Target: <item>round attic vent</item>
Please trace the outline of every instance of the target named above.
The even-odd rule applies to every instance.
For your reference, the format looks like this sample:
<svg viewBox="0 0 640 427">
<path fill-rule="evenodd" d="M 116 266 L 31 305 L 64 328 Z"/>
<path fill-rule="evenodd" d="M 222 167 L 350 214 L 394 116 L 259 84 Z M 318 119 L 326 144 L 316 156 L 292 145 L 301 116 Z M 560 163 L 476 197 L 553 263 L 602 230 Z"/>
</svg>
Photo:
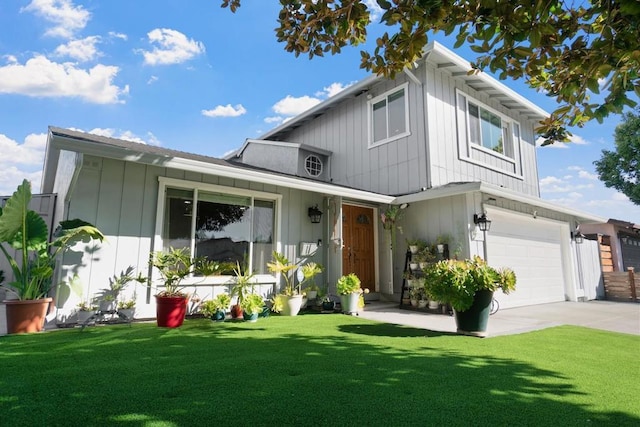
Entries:
<svg viewBox="0 0 640 427">
<path fill-rule="evenodd" d="M 323 168 L 323 164 L 321 160 L 318 156 L 312 154 L 306 157 L 305 162 L 305 169 L 307 173 L 311 176 L 315 177 L 319 176 L 322 172 Z"/>
</svg>

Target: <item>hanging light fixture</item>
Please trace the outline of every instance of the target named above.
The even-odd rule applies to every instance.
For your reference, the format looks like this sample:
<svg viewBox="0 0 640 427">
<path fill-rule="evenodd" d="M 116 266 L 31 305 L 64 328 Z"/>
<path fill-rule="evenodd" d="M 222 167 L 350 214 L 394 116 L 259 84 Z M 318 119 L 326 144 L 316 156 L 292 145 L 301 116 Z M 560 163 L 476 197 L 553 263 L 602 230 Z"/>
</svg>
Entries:
<svg viewBox="0 0 640 427">
<path fill-rule="evenodd" d="M 485 213 L 481 214 L 482 215 L 474 214 L 473 220 L 475 225 L 477 225 L 480 230 L 484 232 L 490 230 L 491 224 L 492 221 L 487 218 Z"/>
<path fill-rule="evenodd" d="M 321 221 L 322 213 L 323 212 L 318 209 L 317 203 L 314 207 L 309 207 L 308 210 L 308 215 L 310 219 L 311 223 L 320 223 Z"/>
</svg>

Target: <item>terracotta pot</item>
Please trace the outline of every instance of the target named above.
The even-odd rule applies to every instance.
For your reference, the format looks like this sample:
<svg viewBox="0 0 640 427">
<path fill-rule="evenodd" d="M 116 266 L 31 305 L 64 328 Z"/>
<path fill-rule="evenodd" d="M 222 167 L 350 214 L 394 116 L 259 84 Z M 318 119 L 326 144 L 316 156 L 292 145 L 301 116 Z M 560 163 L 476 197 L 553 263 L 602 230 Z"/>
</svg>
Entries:
<svg viewBox="0 0 640 427">
<path fill-rule="evenodd" d="M 239 304 L 235 304 L 237 305 L 233 305 L 230 310 L 232 318 L 235 319 L 239 318 L 243 316 L 243 311 Z"/>
<path fill-rule="evenodd" d="M 170 296 L 166 297 L 162 296 L 156 296 L 156 305 L 157 325 L 160 327 L 176 328 L 182 325 L 185 317 L 188 298 L 179 296 Z"/>
<path fill-rule="evenodd" d="M 6 305 L 7 329 L 7 334 L 28 333 L 38 332 L 43 330 L 45 320 L 52 298 L 45 298 L 37 300 L 12 300 L 4 301 Z"/>
</svg>

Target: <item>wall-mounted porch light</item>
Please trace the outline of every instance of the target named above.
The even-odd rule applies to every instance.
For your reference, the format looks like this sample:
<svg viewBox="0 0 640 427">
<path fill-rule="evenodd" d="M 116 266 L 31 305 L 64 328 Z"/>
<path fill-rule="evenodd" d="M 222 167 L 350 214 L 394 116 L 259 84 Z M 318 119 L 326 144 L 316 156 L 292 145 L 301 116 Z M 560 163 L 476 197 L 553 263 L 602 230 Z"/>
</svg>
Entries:
<svg viewBox="0 0 640 427">
<path fill-rule="evenodd" d="M 473 220 L 475 225 L 477 225 L 480 230 L 481 231 L 485 232 L 490 230 L 491 224 L 492 221 L 490 220 L 486 217 L 486 213 L 480 214 L 482 215 L 474 214 Z"/>
<path fill-rule="evenodd" d="M 316 205 L 313 207 L 308 208 L 308 215 L 310 219 L 311 223 L 321 223 L 322 211 L 319 210 L 317 205 Z"/>
<path fill-rule="evenodd" d="M 575 243 L 578 244 L 582 244 L 584 241 L 585 236 L 579 230 L 575 230 L 577 231 L 571 233 L 571 236 Z"/>
</svg>

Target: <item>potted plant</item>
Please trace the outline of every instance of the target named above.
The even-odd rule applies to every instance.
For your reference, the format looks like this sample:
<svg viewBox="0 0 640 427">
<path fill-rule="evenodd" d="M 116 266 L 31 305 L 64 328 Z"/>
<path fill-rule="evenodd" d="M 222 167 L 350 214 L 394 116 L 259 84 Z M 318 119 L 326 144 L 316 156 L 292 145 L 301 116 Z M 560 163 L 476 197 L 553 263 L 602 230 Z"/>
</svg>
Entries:
<svg viewBox="0 0 640 427">
<path fill-rule="evenodd" d="M 31 187 L 26 178 L 0 210 L 0 249 L 11 267 L 13 274 L 13 281 L 2 285 L 15 300 L 6 301 L 7 333 L 21 333 L 36 332 L 43 329 L 46 314 L 52 299 L 48 295 L 53 285 L 52 281 L 56 259 L 80 239 L 87 238 L 103 241 L 104 236 L 97 228 L 86 222 L 77 219 L 65 221 L 61 221 L 53 236 L 54 240 L 48 243 L 49 233 L 45 220 L 36 212 L 28 208 L 31 198 Z M 19 251 L 20 257 L 19 261 L 13 258 L 3 244 L 6 244 Z"/>
<path fill-rule="evenodd" d="M 254 293 L 250 293 L 242 300 L 241 305 L 243 312 L 243 316 L 246 321 L 252 322 L 256 322 L 259 316 L 263 312 L 264 302 L 262 296 Z"/>
<path fill-rule="evenodd" d="M 293 278 L 290 277 L 290 272 L 297 268 L 296 264 L 291 263 L 283 254 L 274 251 L 272 261 L 266 264 L 269 271 L 275 274 L 280 274 L 284 279 L 285 285 L 281 293 L 282 308 L 281 313 L 287 316 L 296 316 L 299 312 L 302 306 L 303 300 L 303 296 L 300 291 L 300 286 L 295 286 Z"/>
<path fill-rule="evenodd" d="M 204 301 L 201 305 L 200 309 L 203 315 L 210 318 L 214 321 L 221 322 L 225 320 L 226 316 L 226 311 L 229 307 L 231 302 L 231 298 L 227 293 L 222 293 L 217 295 L 214 299 Z"/>
<path fill-rule="evenodd" d="M 353 314 L 358 312 L 358 308 L 359 300 L 363 291 L 361 288 L 361 282 L 355 273 L 349 273 L 351 274 L 341 276 L 336 285 L 336 289 L 341 298 L 341 305 L 343 313 Z"/>
<path fill-rule="evenodd" d="M 92 306 L 85 301 L 81 301 L 77 306 L 77 323 L 80 325 L 84 325 L 95 313 L 96 307 Z"/>
<path fill-rule="evenodd" d="M 450 305 L 454 309 L 458 333 L 476 336 L 486 336 L 486 329 L 494 291 L 500 289 L 507 294 L 515 290 L 516 280 L 515 274 L 510 268 L 496 269 L 490 266 L 480 257 L 476 256 L 472 259 L 458 260 L 443 260 L 428 267 L 425 273 L 425 282 L 426 290 L 431 299 Z"/>
<path fill-rule="evenodd" d="M 299 268 L 303 278 L 300 284 L 301 286 L 305 286 L 304 290 L 308 299 L 311 300 L 317 298 L 319 287 L 315 284 L 314 277 L 323 272 L 322 266 L 314 262 L 309 262 Z"/>
<path fill-rule="evenodd" d="M 128 299 L 130 300 L 119 301 L 117 307 L 117 311 L 123 316 L 130 320 L 134 318 L 135 312 L 135 307 L 136 303 L 135 299 Z"/>
<path fill-rule="evenodd" d="M 174 328 L 182 325 L 186 314 L 186 310 L 188 302 L 188 294 L 184 292 L 180 284 L 182 280 L 192 272 L 192 268 L 195 262 L 191 257 L 188 248 L 170 248 L 168 252 L 159 251 L 153 252 L 150 256 L 149 264 L 158 270 L 163 284 L 164 289 L 155 295 L 156 301 L 156 318 L 158 327 L 165 327 Z"/>
<path fill-rule="evenodd" d="M 448 247 L 449 243 L 451 240 L 451 236 L 448 234 L 442 234 L 437 236 L 436 241 L 436 247 L 437 253 L 446 258 L 448 255 L 449 250 Z"/>
<path fill-rule="evenodd" d="M 243 300 L 249 295 L 253 293 L 254 286 L 253 273 L 248 272 L 248 267 L 242 267 L 238 261 L 234 270 L 235 277 L 235 281 L 231 292 L 231 296 L 236 297 L 236 304 L 231 307 L 231 314 L 233 318 L 238 318 L 243 315 L 242 304 Z"/>
</svg>

